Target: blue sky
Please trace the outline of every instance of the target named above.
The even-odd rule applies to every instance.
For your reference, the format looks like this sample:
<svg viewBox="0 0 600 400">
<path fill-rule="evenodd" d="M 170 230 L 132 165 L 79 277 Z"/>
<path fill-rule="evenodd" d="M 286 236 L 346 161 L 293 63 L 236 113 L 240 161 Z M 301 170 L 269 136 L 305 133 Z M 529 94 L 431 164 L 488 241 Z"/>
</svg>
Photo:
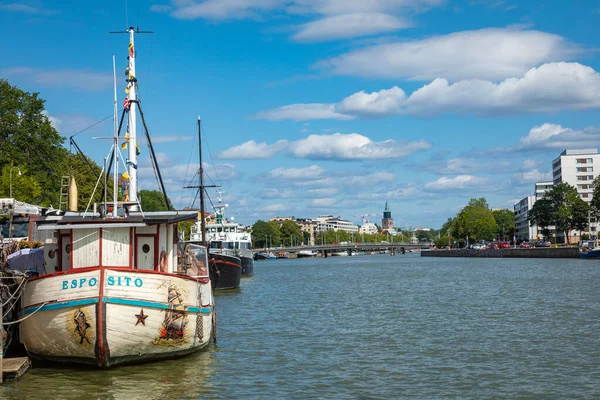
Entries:
<svg viewBox="0 0 600 400">
<path fill-rule="evenodd" d="M 311 218 L 328 213 L 360 223 L 358 215 L 381 213 L 387 199 L 397 226 L 440 227 L 447 218 L 455 215 L 472 197 L 486 197 L 492 208 L 511 208 L 515 201 L 533 192 L 534 182 L 550 178 L 551 162 L 564 148 L 598 148 L 599 138 L 600 83 L 597 30 L 600 19 L 600 6 L 595 1 L 560 1 L 466 0 L 209 0 L 20 2 L 0 0 L 0 77 L 26 90 L 41 92 L 49 116 L 62 135 L 67 137 L 112 114 L 112 56 L 116 55 L 118 78 L 126 66 L 128 36 L 107 34 L 134 24 L 155 34 L 136 36 L 137 74 L 144 110 L 170 197 L 178 207 L 189 206 L 191 192 L 181 189 L 191 178 L 197 166 L 196 118 L 201 115 L 205 132 L 204 166 L 214 182 L 223 186 L 230 214 L 243 223 L 279 216 Z M 111 118 L 77 137 L 79 145 L 100 164 L 108 151 L 108 143 L 91 137 L 112 135 Z M 143 142 L 139 172 L 141 189 L 158 189 Z M 124 99 L 125 82 L 118 82 L 119 103 Z"/>
</svg>

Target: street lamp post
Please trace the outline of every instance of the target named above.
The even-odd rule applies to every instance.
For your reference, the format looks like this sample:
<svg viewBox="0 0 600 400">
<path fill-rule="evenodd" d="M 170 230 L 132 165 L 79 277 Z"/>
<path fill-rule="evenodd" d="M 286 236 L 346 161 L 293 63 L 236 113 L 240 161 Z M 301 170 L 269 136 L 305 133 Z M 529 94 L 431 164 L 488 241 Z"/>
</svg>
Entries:
<svg viewBox="0 0 600 400">
<path fill-rule="evenodd" d="M 10 168 L 9 175 L 9 186 L 10 196 L 8 197 L 12 198 L 13 197 L 12 188 L 12 170 L 16 168 L 18 171 L 18 175 L 21 176 L 22 174 L 19 168 L 20 167 L 14 166 Z"/>
</svg>

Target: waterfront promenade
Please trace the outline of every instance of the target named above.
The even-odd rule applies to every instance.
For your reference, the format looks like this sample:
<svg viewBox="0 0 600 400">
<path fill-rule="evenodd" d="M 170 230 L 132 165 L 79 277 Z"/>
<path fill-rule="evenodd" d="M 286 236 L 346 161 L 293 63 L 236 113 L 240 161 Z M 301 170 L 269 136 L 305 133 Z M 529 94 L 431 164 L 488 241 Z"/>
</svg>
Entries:
<svg viewBox="0 0 600 400">
<path fill-rule="evenodd" d="M 422 257 L 466 257 L 489 258 L 579 258 L 579 248 L 575 247 L 565 247 L 551 248 L 531 248 L 527 249 L 519 248 L 493 249 L 476 250 L 472 249 L 429 250 L 420 252 Z"/>
</svg>

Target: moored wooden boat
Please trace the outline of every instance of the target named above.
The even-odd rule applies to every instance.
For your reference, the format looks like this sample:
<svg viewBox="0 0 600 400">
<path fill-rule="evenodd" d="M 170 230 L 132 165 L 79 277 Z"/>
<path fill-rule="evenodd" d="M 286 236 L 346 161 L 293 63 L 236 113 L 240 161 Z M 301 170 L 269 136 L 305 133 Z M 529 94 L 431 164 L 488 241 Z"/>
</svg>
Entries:
<svg viewBox="0 0 600 400">
<path fill-rule="evenodd" d="M 178 241 L 177 223 L 197 218 L 195 211 L 142 212 L 137 196 L 137 156 L 140 151 L 136 141 L 136 108 L 140 107 L 137 96 L 137 80 L 135 73 L 134 28 L 128 28 L 129 37 L 126 99 L 123 105 L 123 119 L 127 116 L 127 132 L 120 147 L 117 127 L 116 90 L 115 85 L 115 132 L 112 150 L 113 172 L 113 202 L 102 205 L 102 212 L 77 212 L 77 194 L 69 189 L 69 208 L 74 212 L 46 214 L 37 219 L 37 230 L 47 233 L 44 245 L 44 271 L 28 281 L 21 299 L 22 319 L 19 338 L 32 358 L 53 361 L 82 363 L 103 367 L 175 357 L 196 351 L 206 346 L 210 342 L 214 320 L 213 302 L 206 247 L 195 245 L 182 246 Z M 119 147 L 128 148 L 127 171 L 121 178 L 129 183 L 125 190 L 125 202 L 117 203 L 117 163 Z M 168 201 L 158 166 L 154 164 L 167 208 Z M 154 153 L 142 114 L 149 150 Z"/>
<path fill-rule="evenodd" d="M 28 281 L 22 299 L 22 315 L 27 318 L 20 325 L 21 341 L 32 358 L 52 361 L 84 363 L 104 367 L 127 363 L 174 357 L 198 350 L 208 344 L 212 333 L 213 301 L 207 267 L 206 249 L 200 246 L 190 246 L 181 253 L 192 261 L 185 270 L 177 261 L 178 250 L 173 241 L 177 222 L 195 218 L 195 213 L 166 212 L 128 218 L 99 220 L 67 216 L 58 220 L 41 217 L 38 223 L 40 229 L 51 230 L 58 242 L 45 244 L 46 273 Z"/>
</svg>

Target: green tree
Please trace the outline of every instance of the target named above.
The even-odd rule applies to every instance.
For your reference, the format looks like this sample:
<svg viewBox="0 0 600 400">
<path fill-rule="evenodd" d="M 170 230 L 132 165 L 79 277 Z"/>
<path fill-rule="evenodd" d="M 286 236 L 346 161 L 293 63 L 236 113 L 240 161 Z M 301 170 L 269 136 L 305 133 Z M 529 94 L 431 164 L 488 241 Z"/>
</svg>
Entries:
<svg viewBox="0 0 600 400">
<path fill-rule="evenodd" d="M 283 243 L 281 243 L 285 246 L 291 246 L 297 242 L 299 243 L 303 237 L 300 229 L 297 223 L 293 220 L 286 220 L 281 224 L 280 228 L 280 232 Z"/>
<path fill-rule="evenodd" d="M 565 183 L 560 183 L 545 193 L 544 197 L 536 202 L 529 215 L 531 223 L 542 227 L 551 225 L 555 225 L 556 231 L 564 234 L 565 238 L 570 238 L 569 233 L 571 229 L 586 230 L 588 223 L 588 216 L 590 212 L 590 206 L 583 200 L 579 196 L 575 187 Z"/>
<path fill-rule="evenodd" d="M 12 168 L 12 191 L 13 197 L 20 201 L 35 204 L 41 195 L 42 187 L 34 178 L 28 174 L 28 170 L 11 164 L 7 164 L 1 169 L 0 182 L 0 197 L 9 197 L 11 185 L 11 175 L 10 171 Z M 18 174 L 20 170 L 22 174 Z"/>
<path fill-rule="evenodd" d="M 469 202 L 456 217 L 454 225 L 458 236 L 466 238 L 471 242 L 482 240 L 491 240 L 498 228 L 496 222 L 492 213 L 487 206 L 487 201 L 483 198 L 476 199 L 472 198 Z"/>
<path fill-rule="evenodd" d="M 303 231 L 303 236 L 302 234 L 303 239 L 303 243 L 304 245 L 308 245 L 310 242 L 310 233 L 306 231 Z"/>
<path fill-rule="evenodd" d="M 495 220 L 498 227 L 496 234 L 504 240 L 506 240 L 507 235 L 510 239 L 514 232 L 514 211 L 507 209 L 503 209 L 501 210 L 496 210 L 492 211 Z"/>
<path fill-rule="evenodd" d="M 272 221 L 266 222 L 261 220 L 257 220 L 252 227 L 252 232 L 253 248 L 260 248 L 275 247 L 279 246 L 280 241 L 279 230 L 279 226 L 276 221 Z"/>
<path fill-rule="evenodd" d="M 554 211 L 554 205 L 552 201 L 548 198 L 543 197 L 543 198 L 536 201 L 533 206 L 528 212 L 528 219 L 531 226 L 538 226 L 546 239 L 550 235 L 550 231 L 549 226 L 553 225 L 554 219 L 553 213 Z"/>
<path fill-rule="evenodd" d="M 104 200 L 102 196 L 103 192 L 104 177 L 101 173 L 103 169 L 87 156 L 83 156 L 85 160 L 78 154 L 68 154 L 60 166 L 60 176 L 67 176 L 74 175 L 78 193 L 78 211 L 84 211 L 88 204 L 100 203 Z M 107 177 L 107 202 L 113 202 L 112 194 L 113 182 L 112 177 Z"/>
<path fill-rule="evenodd" d="M 5 165 L 16 165 L 27 171 L 28 177 L 39 183 L 41 190 L 35 198 L 29 200 L 33 203 L 45 206 L 52 204 L 58 205 L 60 189 L 61 167 L 68 153 L 63 146 L 64 139 L 52 126 L 45 112 L 44 105 L 45 101 L 39 97 L 39 93 L 30 93 L 10 85 L 7 80 L 0 79 L 0 144 L 0 169 L 4 170 Z"/>
<path fill-rule="evenodd" d="M 139 196 L 141 207 L 143 211 L 153 211 L 174 210 L 170 199 L 168 197 L 167 199 L 169 203 L 168 207 L 166 207 L 163 194 L 159 191 L 153 190 L 139 190 Z"/>
<path fill-rule="evenodd" d="M 191 231 L 191 227 L 194 225 L 195 221 L 184 221 L 178 223 L 178 230 L 179 232 L 183 231 L 184 239 L 184 240 L 188 240 L 190 239 Z"/>
<path fill-rule="evenodd" d="M 545 194 L 553 203 L 553 213 L 555 226 L 557 232 L 562 232 L 570 239 L 567 232 L 573 229 L 586 229 L 588 222 L 589 206 L 579 196 L 575 187 L 564 183 L 562 183 L 555 186 Z"/>
<path fill-rule="evenodd" d="M 600 176 L 598 176 L 593 182 L 593 186 L 592 199 L 590 203 L 591 209 L 591 213 L 596 219 L 600 219 Z"/>
</svg>

